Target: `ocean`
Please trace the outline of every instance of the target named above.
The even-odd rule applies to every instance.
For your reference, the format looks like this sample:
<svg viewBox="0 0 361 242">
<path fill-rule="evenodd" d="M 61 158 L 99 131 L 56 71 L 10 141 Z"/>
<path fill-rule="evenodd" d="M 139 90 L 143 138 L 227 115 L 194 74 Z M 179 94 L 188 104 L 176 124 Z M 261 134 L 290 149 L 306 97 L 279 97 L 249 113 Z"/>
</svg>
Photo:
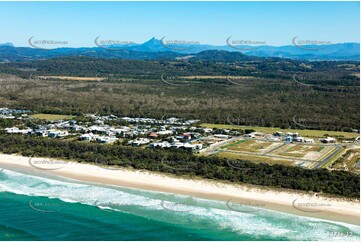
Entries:
<svg viewBox="0 0 361 242">
<path fill-rule="evenodd" d="M 330 240 L 358 241 L 360 236 L 359 226 L 349 224 L 293 215 L 264 209 L 261 204 L 252 206 L 241 205 L 237 206 L 224 202 L 195 198 L 187 196 L 125 188 L 85 183 L 65 178 L 45 177 L 31 174 L 27 174 L 0 168 L 0 240 L 134 240 L 148 241 L 153 240 L 186 240 L 190 241 L 203 240 Z"/>
</svg>

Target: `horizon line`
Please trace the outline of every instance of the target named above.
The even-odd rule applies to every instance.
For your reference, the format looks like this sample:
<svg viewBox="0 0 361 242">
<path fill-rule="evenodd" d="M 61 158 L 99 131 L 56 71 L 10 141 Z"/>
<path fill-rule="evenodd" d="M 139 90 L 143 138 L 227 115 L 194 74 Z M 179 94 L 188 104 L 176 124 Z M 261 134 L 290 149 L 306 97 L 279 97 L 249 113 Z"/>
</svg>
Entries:
<svg viewBox="0 0 361 242">
<path fill-rule="evenodd" d="M 101 40 L 109 43 L 109 44 L 97 44 L 96 40 L 101 36 L 99 36 L 94 39 L 94 45 L 88 46 L 90 45 L 75 46 L 77 45 L 69 46 L 67 41 L 45 40 L 46 39 L 40 40 L 35 41 L 48 42 L 64 42 L 62 43 L 54 43 L 42 44 L 45 45 L 50 45 L 54 44 L 61 45 L 67 45 L 67 46 L 52 48 L 50 49 L 79 48 L 97 48 L 113 46 L 116 47 L 118 46 L 121 47 L 142 45 L 154 39 L 155 40 L 163 43 L 162 39 L 166 38 L 165 37 L 158 39 L 154 37 L 149 39 L 144 42 L 140 42 L 138 43 L 133 41 L 117 40 L 111 40 L 109 39 L 105 40 Z M 224 44 L 214 44 L 202 43 L 198 42 L 196 43 L 192 43 L 197 41 L 187 41 L 191 43 L 166 43 L 169 45 L 176 46 L 176 45 L 181 46 L 200 46 L 223 47 L 232 47 L 226 40 Z M 22 48 L 32 48 L 36 49 L 30 40 L 35 36 L 33 36 L 28 39 L 28 45 L 16 45 L 12 42 L 0 42 L 0 47 L 9 46 L 7 47 Z M 235 44 L 232 46 L 244 46 L 273 47 L 279 47 L 292 46 L 297 47 L 292 41 L 288 44 L 275 45 L 269 44 Z M 360 42 L 354 42 L 350 41 L 333 43 L 328 41 L 330 43 L 324 43 L 316 44 L 312 43 L 308 44 L 302 44 L 302 46 L 322 46 L 326 45 L 349 44 L 360 44 Z M 176 42 L 187 42 L 184 40 L 170 40 Z M 241 40 L 246 42 L 251 40 Z M 318 41 L 321 42 L 327 42 L 325 41 Z M 311 42 L 313 41 L 307 40 L 305 40 Z M 318 40 L 312 40 L 315 42 Z M 109 42 L 114 42 L 110 43 Z"/>
</svg>

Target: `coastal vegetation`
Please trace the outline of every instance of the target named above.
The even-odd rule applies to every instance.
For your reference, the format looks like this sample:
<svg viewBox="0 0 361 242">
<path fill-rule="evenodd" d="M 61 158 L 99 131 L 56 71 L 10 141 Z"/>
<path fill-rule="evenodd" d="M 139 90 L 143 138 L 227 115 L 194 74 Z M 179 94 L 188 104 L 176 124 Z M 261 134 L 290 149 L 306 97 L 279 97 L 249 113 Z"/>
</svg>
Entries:
<svg viewBox="0 0 361 242">
<path fill-rule="evenodd" d="M 360 189 L 359 185 L 360 179 L 359 174 L 342 171 L 331 171 L 324 169 L 319 169 L 311 170 L 298 167 L 293 167 L 276 164 L 272 165 L 261 163 L 254 163 L 243 160 L 233 160 L 214 156 L 208 157 L 194 155 L 188 152 L 162 149 L 141 149 L 134 147 L 127 147 L 117 144 L 111 146 L 92 143 L 86 143 L 70 141 L 47 139 L 37 137 L 17 135 L 10 135 L 0 134 L 0 152 L 8 154 L 20 154 L 25 156 L 29 156 L 58 158 L 72 160 L 100 165 L 127 167 L 194 177 L 198 177 L 219 180 L 278 188 L 291 189 L 336 195 L 339 196 L 353 198 L 359 198 L 359 193 Z"/>
</svg>

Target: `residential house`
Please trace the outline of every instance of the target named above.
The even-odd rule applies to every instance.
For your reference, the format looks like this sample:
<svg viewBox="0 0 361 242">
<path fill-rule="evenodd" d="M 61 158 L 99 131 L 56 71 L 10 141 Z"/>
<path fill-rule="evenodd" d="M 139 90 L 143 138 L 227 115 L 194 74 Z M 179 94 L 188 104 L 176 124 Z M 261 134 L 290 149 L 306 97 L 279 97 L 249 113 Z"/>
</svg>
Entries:
<svg viewBox="0 0 361 242">
<path fill-rule="evenodd" d="M 329 137 L 319 140 L 323 143 L 336 143 L 336 139 L 331 137 Z"/>
<path fill-rule="evenodd" d="M 249 138 L 255 138 L 255 135 L 252 133 L 248 134 L 244 134 L 244 137 Z"/>
<path fill-rule="evenodd" d="M 294 136 L 293 141 L 298 142 L 304 142 L 305 139 L 302 137 L 295 137 Z"/>
<path fill-rule="evenodd" d="M 307 143 L 314 143 L 314 140 L 312 139 L 305 139 L 304 142 Z"/>
<path fill-rule="evenodd" d="M 51 138 L 60 138 L 65 137 L 69 135 L 67 131 L 51 130 L 48 133 L 48 137 Z"/>
<path fill-rule="evenodd" d="M 286 142 L 292 142 L 293 141 L 293 137 L 291 136 L 287 136 L 285 139 Z"/>
</svg>

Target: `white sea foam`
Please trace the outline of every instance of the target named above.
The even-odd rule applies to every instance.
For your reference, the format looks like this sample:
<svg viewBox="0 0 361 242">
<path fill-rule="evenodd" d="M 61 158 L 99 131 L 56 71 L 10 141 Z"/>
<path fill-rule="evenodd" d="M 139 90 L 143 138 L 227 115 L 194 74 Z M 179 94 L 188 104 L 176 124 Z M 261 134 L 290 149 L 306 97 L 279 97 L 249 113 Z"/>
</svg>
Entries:
<svg viewBox="0 0 361 242">
<path fill-rule="evenodd" d="M 120 211 L 146 217 L 152 219 L 170 223 L 177 223 L 182 225 L 210 229 L 223 229 L 233 231 L 237 233 L 264 236 L 272 238 L 282 238 L 294 240 L 339 240 L 345 238 L 335 237 L 330 237 L 330 233 L 339 231 L 346 232 L 352 232 L 353 237 L 348 237 L 347 240 L 357 240 L 359 236 L 359 226 L 352 225 L 312 218 L 303 217 L 257 208 L 257 212 L 242 212 L 230 210 L 228 206 L 223 202 L 194 198 L 187 196 L 130 189 L 116 189 L 112 187 L 104 187 L 85 184 L 72 181 L 63 181 L 28 175 L 4 169 L 0 174 L 0 192 L 8 192 L 30 196 L 41 196 L 60 200 L 70 203 L 78 203 L 95 206 L 106 211 Z"/>
</svg>

